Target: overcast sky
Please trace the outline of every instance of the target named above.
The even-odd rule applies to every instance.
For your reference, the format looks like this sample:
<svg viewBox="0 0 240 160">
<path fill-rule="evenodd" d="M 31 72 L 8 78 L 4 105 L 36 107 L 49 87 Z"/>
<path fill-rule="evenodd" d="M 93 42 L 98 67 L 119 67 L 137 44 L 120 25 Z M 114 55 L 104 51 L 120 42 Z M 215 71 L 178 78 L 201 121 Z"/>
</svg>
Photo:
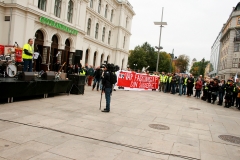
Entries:
<svg viewBox="0 0 240 160">
<path fill-rule="evenodd" d="M 160 27 L 154 25 L 153 21 L 161 21 L 162 7 L 164 7 L 163 22 L 167 22 L 169 24 L 163 28 L 162 32 L 161 45 L 166 52 L 171 53 L 174 48 L 175 57 L 184 53 L 190 57 L 190 61 L 195 58 L 199 61 L 203 58 L 210 61 L 211 48 L 219 33 L 223 25 L 227 20 L 232 10 L 232 8 L 236 6 L 239 0 L 129 0 L 136 14 L 133 18 L 132 27 L 132 35 L 130 41 L 130 49 L 134 49 L 136 45 L 141 45 L 145 42 L 151 43 L 151 46 L 158 46 L 159 43 Z"/>
</svg>

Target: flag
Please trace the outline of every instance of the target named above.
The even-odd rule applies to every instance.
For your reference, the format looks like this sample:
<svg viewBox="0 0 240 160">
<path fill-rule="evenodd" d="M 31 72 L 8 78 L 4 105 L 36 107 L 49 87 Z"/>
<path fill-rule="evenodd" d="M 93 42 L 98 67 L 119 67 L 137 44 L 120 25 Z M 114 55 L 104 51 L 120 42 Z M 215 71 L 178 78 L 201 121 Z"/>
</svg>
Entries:
<svg viewBox="0 0 240 160">
<path fill-rule="evenodd" d="M 238 77 L 237 78 L 237 73 L 236 73 L 234 78 L 234 82 L 236 82 L 236 80 Z"/>
</svg>

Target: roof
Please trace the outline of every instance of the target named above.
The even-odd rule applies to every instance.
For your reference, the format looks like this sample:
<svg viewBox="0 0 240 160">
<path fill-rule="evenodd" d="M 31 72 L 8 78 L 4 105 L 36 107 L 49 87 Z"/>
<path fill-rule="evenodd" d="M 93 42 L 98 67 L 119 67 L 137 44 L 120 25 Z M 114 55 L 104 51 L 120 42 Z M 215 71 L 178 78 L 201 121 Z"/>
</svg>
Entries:
<svg viewBox="0 0 240 160">
<path fill-rule="evenodd" d="M 197 61 L 195 57 L 192 61 Z"/>
</svg>

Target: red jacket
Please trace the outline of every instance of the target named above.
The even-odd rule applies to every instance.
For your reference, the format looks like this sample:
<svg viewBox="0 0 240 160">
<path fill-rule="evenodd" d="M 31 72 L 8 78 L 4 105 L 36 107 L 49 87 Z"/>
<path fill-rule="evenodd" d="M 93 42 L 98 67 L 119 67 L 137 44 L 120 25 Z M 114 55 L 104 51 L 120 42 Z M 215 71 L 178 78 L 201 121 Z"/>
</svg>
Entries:
<svg viewBox="0 0 240 160">
<path fill-rule="evenodd" d="M 201 90 L 202 88 L 202 81 L 197 81 L 195 85 L 195 87 L 197 90 Z"/>
</svg>

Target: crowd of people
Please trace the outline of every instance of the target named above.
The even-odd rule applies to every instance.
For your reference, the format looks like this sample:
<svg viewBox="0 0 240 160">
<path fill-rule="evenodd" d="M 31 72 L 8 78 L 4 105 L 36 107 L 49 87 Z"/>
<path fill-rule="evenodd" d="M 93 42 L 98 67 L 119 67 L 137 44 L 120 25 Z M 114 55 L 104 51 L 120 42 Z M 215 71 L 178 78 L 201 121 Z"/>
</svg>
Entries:
<svg viewBox="0 0 240 160">
<path fill-rule="evenodd" d="M 190 98 L 193 94 L 195 97 L 213 104 L 218 100 L 217 104 L 221 106 L 224 104 L 224 107 L 228 108 L 234 106 L 239 110 L 240 110 L 240 83 L 238 77 L 235 82 L 233 77 L 228 79 L 227 82 L 224 80 L 220 80 L 217 76 L 213 78 L 207 77 L 207 76 L 203 78 L 202 75 L 196 78 L 195 79 L 191 73 L 190 75 L 178 73 L 172 74 L 174 73 L 169 73 L 165 74 L 163 71 L 161 74 L 158 74 L 154 73 L 154 75 L 159 75 L 159 92 L 161 92 L 175 94 L 177 93 L 179 96 L 186 95 Z"/>
<path fill-rule="evenodd" d="M 193 96 L 204 101 L 214 104 L 218 101 L 217 104 L 221 106 L 223 105 L 227 108 L 234 106 L 240 111 L 240 83 L 238 78 L 234 81 L 234 77 L 230 78 L 226 81 L 222 79 L 221 81 L 218 76 L 211 78 L 206 76 L 203 78 L 201 74 L 199 77 L 194 77 L 191 73 L 190 75 L 183 73 L 164 73 L 166 72 L 159 73 L 155 72 L 151 75 L 159 76 L 159 86 L 158 91 L 161 92 L 173 94 L 177 94 L 180 96 L 185 95 L 189 98 Z M 88 86 L 92 86 L 92 90 L 97 90 L 97 91 L 101 90 L 102 86 L 102 76 L 104 72 L 103 68 L 98 67 L 94 68 L 90 65 L 86 64 L 83 68 L 81 64 L 80 65 L 70 66 L 69 65 L 67 73 L 69 74 L 73 73 L 78 73 L 81 75 L 86 75 L 86 83 Z M 149 75 L 149 71 L 146 70 L 144 73 Z M 137 73 L 143 73 L 139 69 Z M 129 68 L 126 70 L 131 71 L 131 69 Z"/>
</svg>

